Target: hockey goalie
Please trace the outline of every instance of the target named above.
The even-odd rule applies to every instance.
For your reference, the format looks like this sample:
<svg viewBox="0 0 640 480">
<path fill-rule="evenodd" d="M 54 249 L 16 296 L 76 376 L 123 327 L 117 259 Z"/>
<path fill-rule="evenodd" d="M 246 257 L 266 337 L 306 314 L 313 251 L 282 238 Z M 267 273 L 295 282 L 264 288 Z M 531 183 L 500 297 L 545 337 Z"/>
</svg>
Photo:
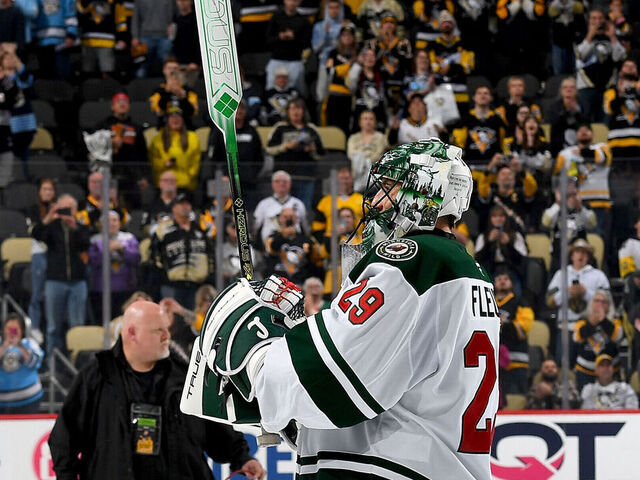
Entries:
<svg viewBox="0 0 640 480">
<path fill-rule="evenodd" d="M 489 456 L 498 401 L 497 360 L 499 337 L 499 317 L 490 277 L 453 237 L 452 227 L 469 205 L 473 181 L 460 149 L 433 138 L 403 145 L 386 153 L 371 168 L 363 208 L 365 225 L 361 259 L 354 265 L 329 308 L 306 319 L 302 312 L 302 294 L 296 286 L 275 275 L 260 283 L 240 279 L 220 294 L 207 313 L 201 335 L 194 345 L 181 405 L 183 412 L 234 424 L 260 424 L 267 432 L 280 432 L 297 450 L 296 479 L 371 479 L 490 480 Z"/>
</svg>

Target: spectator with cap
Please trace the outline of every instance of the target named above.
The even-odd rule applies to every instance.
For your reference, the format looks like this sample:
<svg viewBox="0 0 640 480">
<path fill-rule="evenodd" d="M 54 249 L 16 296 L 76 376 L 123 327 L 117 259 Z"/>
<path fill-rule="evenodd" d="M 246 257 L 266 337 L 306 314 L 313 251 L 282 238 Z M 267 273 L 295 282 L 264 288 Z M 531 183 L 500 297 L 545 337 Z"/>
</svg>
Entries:
<svg viewBox="0 0 640 480">
<path fill-rule="evenodd" d="M 205 231 L 201 229 L 194 217 L 190 199 L 185 193 L 180 193 L 176 197 L 172 207 L 172 219 L 160 222 L 151 240 L 151 257 L 162 274 L 160 289 L 161 297 L 173 297 L 182 305 L 189 309 L 193 309 L 195 294 L 200 284 L 208 280 L 214 273 L 213 264 L 214 256 L 213 247 Z"/>
<path fill-rule="evenodd" d="M 27 336 L 26 325 L 23 317 L 16 313 L 10 313 L 5 319 L 0 340 L 0 414 L 32 414 L 39 413 L 40 399 L 43 395 L 42 386 L 38 374 L 43 355 L 43 351 L 35 340 Z"/>
<path fill-rule="evenodd" d="M 615 315 L 615 306 L 609 290 L 597 290 L 589 302 L 584 316 L 576 322 L 572 339 L 578 344 L 577 360 L 575 366 L 577 387 L 580 391 L 588 383 L 593 382 L 595 375 L 595 360 L 598 355 L 605 353 L 611 356 L 616 371 L 620 368 L 619 345 L 624 336 L 622 322 Z"/>
<path fill-rule="evenodd" d="M 110 130 L 112 137 L 112 175 L 118 182 L 127 204 L 131 208 L 139 208 L 141 204 L 141 195 L 149 186 L 150 170 L 146 162 L 147 148 L 142 128 L 131 120 L 131 108 L 129 96 L 123 92 L 118 92 L 111 99 L 111 110 L 112 114 L 102 121 L 98 128 Z"/>
<path fill-rule="evenodd" d="M 357 10 L 357 24 L 362 33 L 363 40 L 375 39 L 379 35 L 381 28 L 383 16 L 391 15 L 396 18 L 396 22 L 404 23 L 405 19 L 405 14 L 402 5 L 396 0 L 363 0 L 360 4 Z"/>
<path fill-rule="evenodd" d="M 201 164 L 201 149 L 198 137 L 194 131 L 187 129 L 184 117 L 184 113 L 179 107 L 171 106 L 167 112 L 167 122 L 152 139 L 148 152 L 148 157 L 153 172 L 154 184 L 158 187 L 160 175 L 166 171 L 172 171 L 176 176 L 178 188 L 192 192 L 197 188 Z"/>
<path fill-rule="evenodd" d="M 613 358 L 608 353 L 602 353 L 595 359 L 595 381 L 584 386 L 581 392 L 582 404 L 582 409 L 595 410 L 606 410 L 637 409 L 639 404 L 637 396 L 633 389 L 628 383 L 614 380 L 614 369 Z"/>
<path fill-rule="evenodd" d="M 141 258 L 138 241 L 132 233 L 121 231 L 121 223 L 120 214 L 112 209 L 109 213 L 109 242 L 107 246 L 110 260 L 110 276 L 111 312 L 115 313 L 136 288 L 137 282 L 136 270 Z M 102 324 L 103 269 L 103 248 L 102 233 L 91 236 L 89 251 L 89 264 L 91 268 L 90 297 L 94 323 Z"/>
<path fill-rule="evenodd" d="M 593 254 L 593 248 L 585 239 L 579 238 L 570 245 L 569 252 L 570 263 L 567 268 L 568 313 L 567 318 L 570 335 L 573 335 L 576 323 L 585 313 L 587 305 L 597 290 L 610 290 L 609 281 L 605 273 L 590 264 Z M 557 308 L 559 316 L 562 303 L 563 289 L 561 284 L 562 276 L 562 271 L 558 269 L 553 276 L 547 288 L 547 305 L 552 308 Z M 556 342 L 556 358 L 559 362 L 562 357 L 561 326 L 558 322 L 558 328 Z M 575 342 L 570 338 L 569 343 L 570 349 L 569 353 L 570 365 L 574 365 L 577 351 Z"/>
<path fill-rule="evenodd" d="M 178 192 L 176 176 L 173 171 L 167 170 L 160 175 L 158 183 L 158 191 L 149 208 L 144 212 L 141 223 L 147 230 L 147 234 L 152 235 L 159 221 L 166 219 L 170 217 L 173 204 Z"/>
<path fill-rule="evenodd" d="M 307 18 L 298 13 L 297 9 L 300 5 L 300 0 L 283 0 L 283 7 L 274 13 L 269 22 L 267 30 L 266 40 L 271 50 L 271 57 L 266 67 L 266 89 L 272 88 L 275 80 L 275 70 L 281 66 L 289 70 L 290 82 L 302 95 L 306 95 L 307 90 L 304 75 L 304 64 L 302 59 L 303 51 L 311 46 L 311 39 L 312 27 Z"/>
<path fill-rule="evenodd" d="M 175 57 L 170 57 L 164 62 L 162 71 L 165 79 L 164 83 L 160 84 L 149 98 L 151 110 L 158 116 L 158 127 L 162 127 L 166 123 L 166 118 L 170 108 L 179 108 L 188 127 L 191 128 L 191 120 L 198 115 L 198 98 L 196 92 L 186 85 L 186 77 Z"/>
<path fill-rule="evenodd" d="M 438 20 L 442 12 L 446 11 L 451 14 L 458 13 L 458 5 L 455 6 L 449 2 L 438 0 L 414 0 L 412 7 L 414 19 L 411 29 L 411 37 L 413 40 L 413 45 L 415 49 L 426 49 L 430 43 L 434 41 L 439 37 L 440 33 L 438 29 L 439 25 Z"/>
<path fill-rule="evenodd" d="M 277 67 L 274 72 L 274 83 L 273 87 L 267 90 L 264 95 L 264 100 L 261 115 L 261 124 L 270 126 L 276 124 L 286 118 L 287 108 L 290 101 L 301 96 L 296 87 L 289 82 L 289 70 L 285 67 Z"/>
<path fill-rule="evenodd" d="M 453 91 L 458 108 L 460 112 L 466 112 L 469 104 L 469 95 L 466 83 L 467 78 L 475 68 L 475 56 L 474 52 L 465 48 L 460 36 L 456 34 L 456 22 L 452 14 L 447 10 L 441 10 L 438 20 L 438 28 L 440 35 L 427 46 L 431 67 L 437 84 L 445 84 L 450 85 Z"/>
<path fill-rule="evenodd" d="M 532 385 L 527 395 L 526 409 L 543 410 L 562 409 L 563 400 L 562 396 L 563 386 L 558 376 L 558 366 L 553 359 L 547 359 L 542 364 L 540 372 L 541 376 L 540 380 Z M 575 409 L 580 407 L 580 396 L 573 382 L 570 378 L 568 381 L 568 390 L 569 396 L 568 400 L 569 408 Z"/>
</svg>

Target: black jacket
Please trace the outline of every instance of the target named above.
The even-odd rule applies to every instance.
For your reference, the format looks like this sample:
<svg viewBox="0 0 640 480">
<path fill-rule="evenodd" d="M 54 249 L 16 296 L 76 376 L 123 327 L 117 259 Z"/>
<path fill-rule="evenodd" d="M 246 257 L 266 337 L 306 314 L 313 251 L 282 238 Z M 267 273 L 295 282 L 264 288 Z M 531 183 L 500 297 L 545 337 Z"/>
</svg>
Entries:
<svg viewBox="0 0 640 480">
<path fill-rule="evenodd" d="M 266 41 L 272 52 L 271 57 L 276 60 L 293 61 L 301 61 L 302 51 L 306 48 L 310 46 L 312 28 L 307 18 L 297 13 L 289 17 L 285 12 L 283 8 L 274 13 L 268 25 Z M 279 34 L 289 29 L 293 31 L 294 38 L 285 40 L 279 39 Z"/>
<path fill-rule="evenodd" d="M 44 242 L 47 246 L 47 271 L 46 276 L 47 280 L 68 281 L 86 280 L 86 264 L 88 259 L 87 254 L 90 243 L 90 235 L 88 227 L 78 223 L 75 229 L 63 227 L 62 223 L 59 219 L 45 225 L 39 221 L 32 230 L 32 236 L 37 240 Z"/>
<path fill-rule="evenodd" d="M 248 446 L 242 434 L 225 425 L 182 414 L 179 409 L 182 387 L 188 366 L 174 355 L 155 364 L 151 398 L 144 398 L 140 381 L 126 361 L 120 340 L 112 349 L 100 352 L 76 377 L 49 438 L 54 467 L 58 480 L 82 479 L 101 480 L 134 480 L 133 431 L 129 417 L 131 402 L 145 402 L 160 405 L 162 409 L 162 434 L 159 461 L 163 466 L 164 479 L 170 480 L 214 479 L 206 461 L 204 452 L 216 461 L 222 463 L 230 462 L 233 471 L 252 458 L 248 455 Z M 145 478 L 158 478 L 151 471 L 147 471 Z"/>
</svg>

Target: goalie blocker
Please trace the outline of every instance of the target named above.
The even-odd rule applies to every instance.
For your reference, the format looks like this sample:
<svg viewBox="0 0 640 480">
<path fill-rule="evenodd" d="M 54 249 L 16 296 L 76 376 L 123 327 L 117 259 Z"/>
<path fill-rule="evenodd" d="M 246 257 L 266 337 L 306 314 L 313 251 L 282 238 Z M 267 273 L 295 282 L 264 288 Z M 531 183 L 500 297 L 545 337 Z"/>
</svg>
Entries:
<svg viewBox="0 0 640 480">
<path fill-rule="evenodd" d="M 284 278 L 273 275 L 266 280 L 251 282 L 245 279 L 238 280 L 222 292 L 206 313 L 201 335 L 194 344 L 191 356 L 190 367 L 182 394 L 181 411 L 226 424 L 243 424 L 258 427 L 260 420 L 259 408 L 255 398 L 254 380 L 261 367 L 269 345 L 298 323 L 304 321 L 302 293 L 298 287 Z M 216 388 L 205 388 L 214 381 Z"/>
</svg>

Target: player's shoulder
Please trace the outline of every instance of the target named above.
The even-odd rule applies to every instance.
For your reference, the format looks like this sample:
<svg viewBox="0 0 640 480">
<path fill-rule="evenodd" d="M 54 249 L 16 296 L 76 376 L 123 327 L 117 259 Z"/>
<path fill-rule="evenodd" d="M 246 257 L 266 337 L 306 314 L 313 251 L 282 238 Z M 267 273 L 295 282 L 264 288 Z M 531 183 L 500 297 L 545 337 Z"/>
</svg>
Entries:
<svg viewBox="0 0 640 480">
<path fill-rule="evenodd" d="M 418 233 L 396 239 L 388 240 L 378 243 L 354 268 L 350 274 L 351 279 L 355 281 L 368 265 L 375 263 L 384 263 L 399 269 L 405 279 L 420 295 L 432 287 L 439 284 L 462 278 L 471 278 L 491 282 L 491 278 L 484 269 L 469 255 L 464 247 L 452 238 L 434 233 Z"/>
</svg>

